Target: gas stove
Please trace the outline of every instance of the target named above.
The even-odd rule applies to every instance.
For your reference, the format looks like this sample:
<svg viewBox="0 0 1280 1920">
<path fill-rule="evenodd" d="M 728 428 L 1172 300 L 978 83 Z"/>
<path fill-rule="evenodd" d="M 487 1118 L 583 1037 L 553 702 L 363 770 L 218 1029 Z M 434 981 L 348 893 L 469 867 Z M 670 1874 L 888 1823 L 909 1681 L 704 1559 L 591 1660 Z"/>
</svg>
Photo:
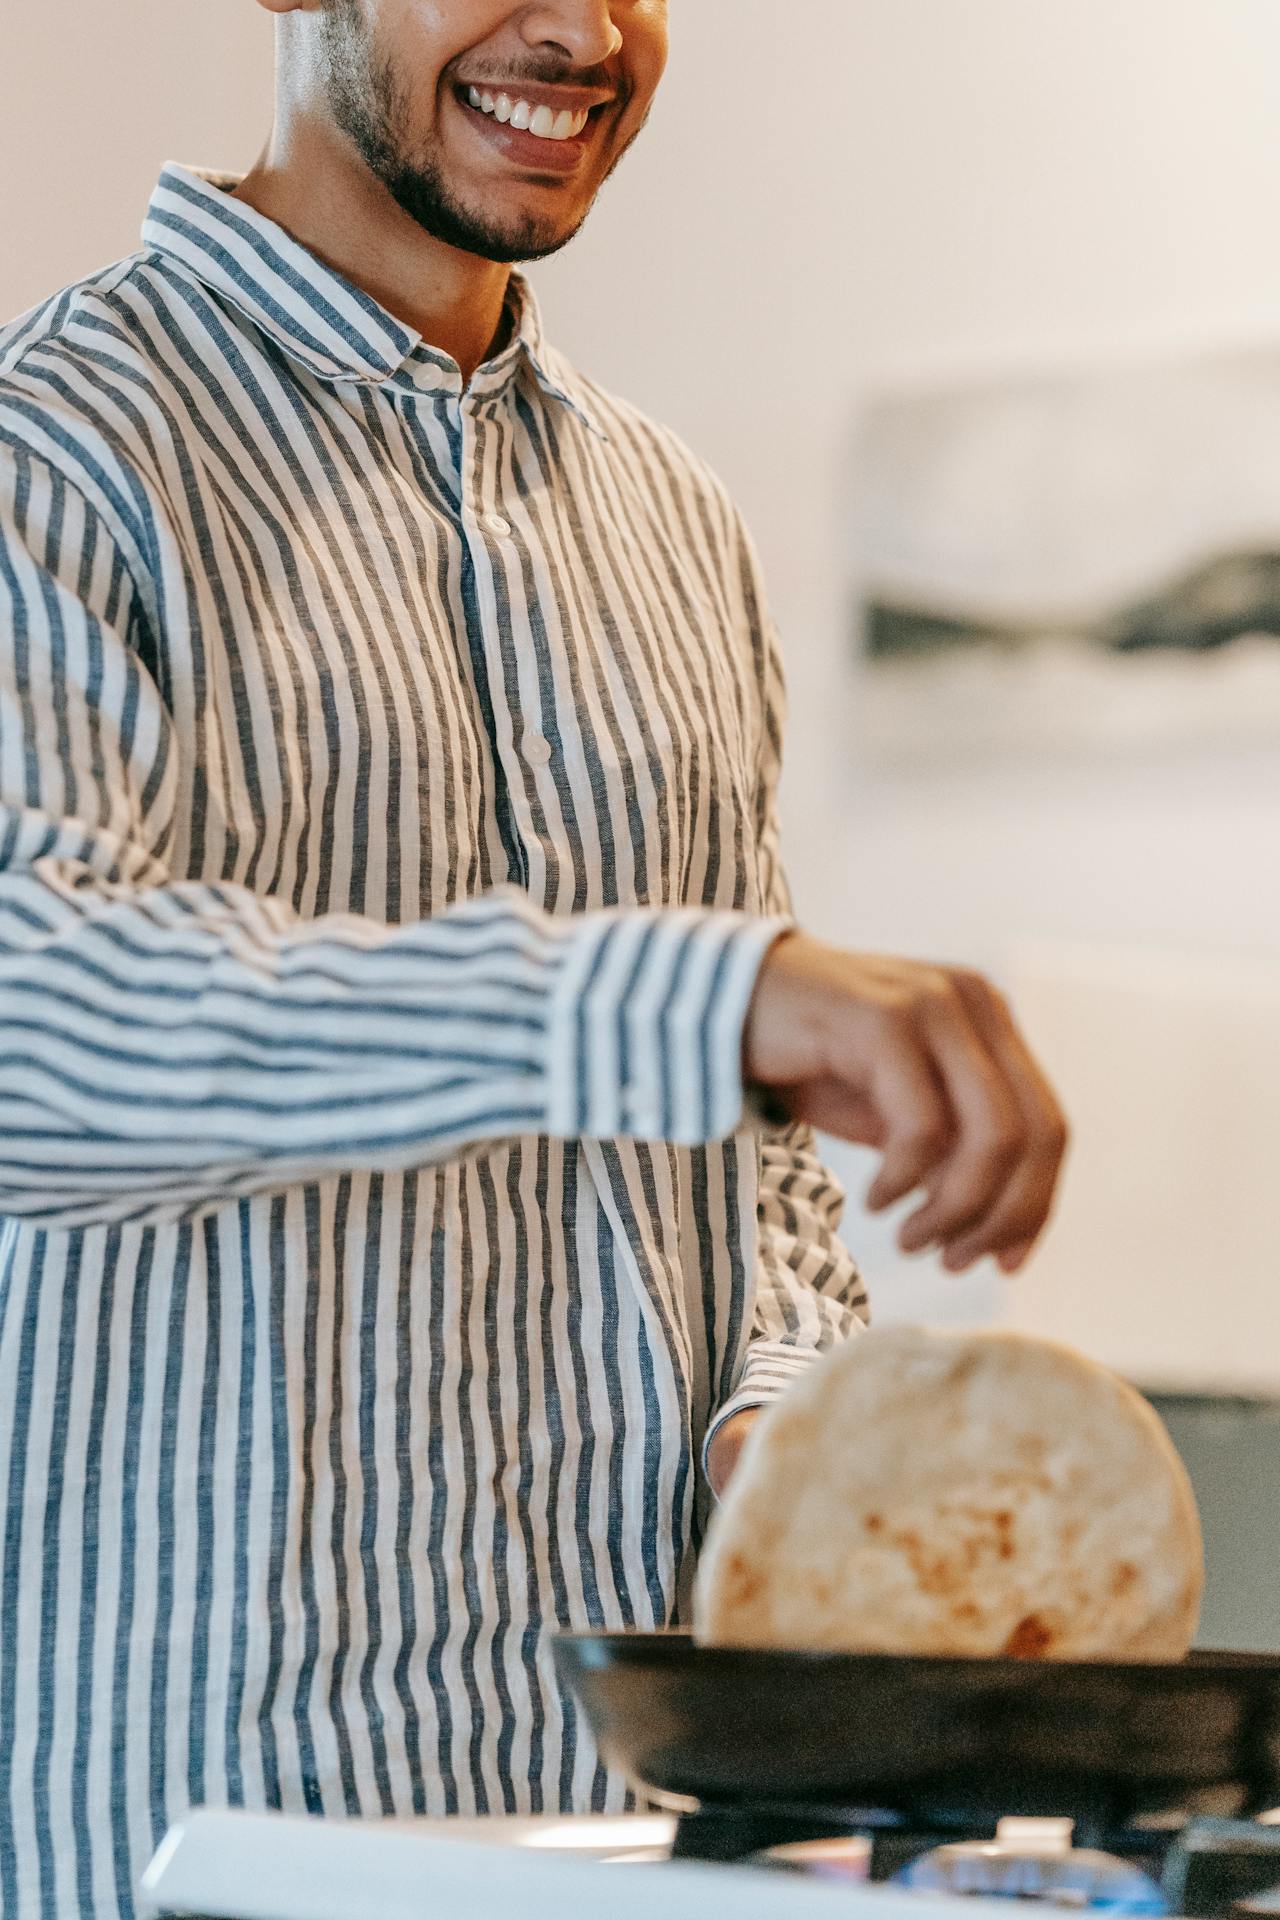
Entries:
<svg viewBox="0 0 1280 1920">
<path fill-rule="evenodd" d="M 1080 1833 L 1069 1821 L 1013 1819 L 961 1835 L 953 1825 L 931 1829 L 868 1809 L 702 1809 L 681 1814 L 397 1821 L 331 1820 L 210 1810 L 194 1811 L 171 1830 L 143 1879 L 143 1899 L 153 1913 L 227 1920 L 486 1920 L 558 1920 L 607 1914 L 610 1920 L 653 1920 L 655 1903 L 664 1920 L 810 1920 L 862 1908 L 855 1920 L 981 1920 L 997 1898 L 1008 1920 L 1008 1901 L 1206 1920 L 1261 1920 L 1280 1911 L 1280 1814 L 1251 1821 L 1208 1816 L 1147 1820 L 1120 1834 Z"/>
<path fill-rule="evenodd" d="M 1280 1801 L 1280 1657 L 1204 1652 L 1169 1666 L 937 1659 L 700 1647 L 678 1629 L 659 1633 L 562 1633 L 553 1643 L 557 1664 L 584 1711 L 603 1756 L 673 1817 L 387 1822 L 207 1811 L 190 1814 L 165 1839 L 142 1884 L 151 1912 L 226 1920 L 625 1920 L 798 1919 L 860 1908 L 865 1920 L 995 1920 L 994 1899 L 1054 1905 L 1195 1920 L 1280 1920 L 1280 1820 L 1262 1812 Z"/>
<path fill-rule="evenodd" d="M 1117 1833 L 1069 1819 L 1010 1817 L 986 1826 L 959 1827 L 952 1821 L 928 1825 L 876 1810 L 702 1808 L 681 1816 L 672 1837 L 671 1858 L 788 1863 L 819 1877 L 856 1881 L 868 1886 L 895 1885 L 954 1898 L 980 1895 L 1111 1912 L 1183 1916 L 1183 1920 L 1255 1920 L 1253 1903 L 1275 1893 L 1280 1914 L 1280 1810 L 1251 1820 L 1210 1815 L 1152 1815 Z"/>
</svg>

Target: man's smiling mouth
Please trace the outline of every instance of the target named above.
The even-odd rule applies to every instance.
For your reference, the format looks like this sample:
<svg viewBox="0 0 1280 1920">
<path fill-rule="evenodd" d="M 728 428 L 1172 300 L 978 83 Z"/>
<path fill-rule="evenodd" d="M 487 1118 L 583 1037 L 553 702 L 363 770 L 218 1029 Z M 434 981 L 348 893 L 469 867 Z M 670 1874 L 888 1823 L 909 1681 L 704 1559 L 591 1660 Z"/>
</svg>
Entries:
<svg viewBox="0 0 1280 1920">
<path fill-rule="evenodd" d="M 451 89 L 461 109 L 488 146 L 525 172 L 566 178 L 577 174 L 595 143 L 596 128 L 609 104 L 562 106 L 523 97 L 514 89 L 495 89 L 463 81 Z"/>
<path fill-rule="evenodd" d="M 457 88 L 457 97 L 472 109 L 520 131 L 526 131 L 535 137 L 557 143 L 576 138 L 583 133 L 594 110 L 554 110 L 546 105 L 532 103 L 518 95 L 471 86 Z"/>
</svg>

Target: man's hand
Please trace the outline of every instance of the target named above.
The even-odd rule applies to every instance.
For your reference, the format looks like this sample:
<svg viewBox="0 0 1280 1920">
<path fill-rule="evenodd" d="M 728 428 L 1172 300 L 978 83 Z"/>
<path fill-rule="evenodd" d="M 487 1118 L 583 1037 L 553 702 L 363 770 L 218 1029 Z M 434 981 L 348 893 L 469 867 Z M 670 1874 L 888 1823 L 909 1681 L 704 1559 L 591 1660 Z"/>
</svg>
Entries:
<svg viewBox="0 0 1280 1920">
<path fill-rule="evenodd" d="M 1000 993 L 978 973 L 901 959 L 846 953 L 793 930 L 774 943 L 761 967 L 743 1035 L 744 1080 L 778 1090 L 793 1117 L 846 1140 L 879 1149 L 883 1158 L 865 1203 L 878 1212 L 921 1187 L 926 1197 L 900 1229 L 899 1244 L 906 1253 L 940 1247 L 945 1267 L 957 1273 L 989 1254 L 1010 1274 L 1025 1262 L 1048 1217 L 1068 1138 L 1066 1123 L 1051 1088 L 1022 1039 Z"/>
<path fill-rule="evenodd" d="M 760 1407 L 748 1407 L 730 1416 L 717 1430 L 707 1451 L 707 1478 L 714 1494 L 719 1498 L 736 1466 L 742 1449 L 754 1423 L 764 1409 Z"/>
</svg>

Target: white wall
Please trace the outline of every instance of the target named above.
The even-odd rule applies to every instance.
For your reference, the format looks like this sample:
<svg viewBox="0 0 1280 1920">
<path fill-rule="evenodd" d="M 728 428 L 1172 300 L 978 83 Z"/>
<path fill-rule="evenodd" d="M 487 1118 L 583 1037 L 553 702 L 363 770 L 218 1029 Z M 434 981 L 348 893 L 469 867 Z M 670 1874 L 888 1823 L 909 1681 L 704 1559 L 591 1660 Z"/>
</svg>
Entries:
<svg viewBox="0 0 1280 1920">
<path fill-rule="evenodd" d="M 1280 337 L 1280 20 L 1269 0 L 1075 0 L 1069 9 L 1023 0 L 849 0 L 833 7 L 784 0 L 676 1 L 672 68 L 645 140 L 620 170 L 580 240 L 536 276 L 557 335 L 584 365 L 666 416 L 725 472 L 756 527 L 790 652 L 794 710 L 788 792 L 792 878 L 810 920 L 839 935 L 993 955 L 1010 929 L 1160 940 L 1192 938 L 1280 950 L 1280 887 L 1266 887 L 1280 816 L 1280 750 L 1263 764 L 1116 770 L 1088 781 L 949 779 L 945 787 L 865 786 L 844 748 L 849 558 L 842 523 L 852 417 L 862 390 L 916 371 L 1037 363 L 1153 341 Z M 827 866 L 833 829 L 847 822 L 847 869 L 835 886 Z M 812 790 L 831 808 L 816 821 L 807 808 Z M 829 105 L 808 104 L 826 79 Z"/>
<path fill-rule="evenodd" d="M 1062 1089 L 1078 1131 L 1059 1218 L 1033 1268 L 1011 1287 L 985 1272 L 958 1283 L 896 1259 L 888 1229 L 849 1210 L 846 1235 L 863 1256 L 880 1316 L 1001 1317 L 1062 1335 L 1150 1380 L 1280 1386 L 1279 1114 L 1264 1061 L 1280 1059 L 1280 995 L 1252 991 L 1256 1046 L 1239 1035 L 1238 971 L 1280 982 L 1280 731 L 1274 754 L 900 780 L 876 779 L 855 764 L 856 682 L 847 670 L 850 560 L 843 522 L 853 419 L 861 395 L 881 382 L 1204 343 L 1280 338 L 1280 18 L 1270 0 L 1075 0 L 1066 8 L 1040 0 L 675 1 L 673 64 L 651 126 L 577 243 L 537 275 L 556 335 L 594 373 L 663 414 L 722 469 L 754 524 L 789 650 L 793 716 L 784 800 L 789 865 L 799 910 L 814 930 L 847 943 L 974 960 L 1002 975 Z M 830 1149 L 856 1200 L 868 1173 L 861 1155 Z"/>
<path fill-rule="evenodd" d="M 671 0 L 673 62 L 650 124 L 573 246 L 533 271 L 553 335 L 587 370 L 674 424 L 727 478 L 755 527 L 789 652 L 793 720 L 783 806 L 797 909 L 814 930 L 847 943 L 977 960 L 1021 988 L 1028 1023 L 1065 1089 L 1081 1138 L 1057 1228 L 1015 1299 L 992 1277 L 940 1282 L 895 1260 L 886 1230 L 850 1209 L 846 1231 L 868 1265 L 880 1312 L 1012 1313 L 1151 1376 L 1280 1382 L 1280 1320 L 1268 1169 L 1278 1155 L 1274 1105 L 1238 1036 L 1217 1045 L 1227 1011 L 1203 982 L 1230 962 L 1267 977 L 1280 955 L 1280 739 L 1274 756 L 1012 775 L 992 771 L 923 783 L 874 779 L 854 763 L 856 683 L 848 669 L 849 558 L 842 520 L 858 396 L 882 380 L 1172 344 L 1280 338 L 1280 15 L 1269 0 L 829 0 Z M 0 1 L 0 311 L 15 312 L 80 272 L 132 248 L 157 165 L 166 157 L 245 167 L 267 126 L 269 25 L 250 0 L 113 0 L 109 9 L 71 0 Z M 1159 1088 L 1121 1011 L 1133 964 L 1112 946 L 1160 957 L 1190 949 L 1165 1025 Z M 1232 1096 L 1211 1103 L 1215 1122 L 1171 1164 L 1167 1128 L 1143 1126 L 1144 1113 L 1197 1110 L 1206 1062 L 1235 1060 Z M 859 1157 L 831 1150 L 857 1192 L 865 1177 Z M 1211 1288 L 1201 1285 L 1206 1246 L 1216 1253 Z"/>
<path fill-rule="evenodd" d="M 270 121 L 272 32 L 269 17 L 249 0 L 0 0 L 0 315 L 10 317 L 86 272 L 135 250 L 151 188 L 165 159 L 247 169 L 263 142 Z"/>
</svg>

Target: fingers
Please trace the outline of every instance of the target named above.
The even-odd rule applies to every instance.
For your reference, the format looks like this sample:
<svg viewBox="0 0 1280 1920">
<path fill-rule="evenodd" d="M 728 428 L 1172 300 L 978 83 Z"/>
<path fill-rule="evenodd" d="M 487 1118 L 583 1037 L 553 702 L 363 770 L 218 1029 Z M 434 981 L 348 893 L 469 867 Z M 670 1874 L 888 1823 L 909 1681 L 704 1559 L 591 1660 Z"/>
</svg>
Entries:
<svg viewBox="0 0 1280 1920">
<path fill-rule="evenodd" d="M 945 990 L 934 993 L 926 1008 L 926 1041 L 930 1045 L 955 1118 L 954 1147 L 926 1188 L 927 1201 L 904 1222 L 899 1238 L 904 1251 L 918 1251 L 936 1243 L 948 1249 L 958 1236 L 981 1237 L 1018 1170 L 1023 1146 L 1022 1112 L 1001 1068 L 971 1021 L 965 1002 L 948 978 Z"/>
<path fill-rule="evenodd" d="M 980 975 L 959 971 L 952 976 L 974 1027 L 1002 1073 L 1020 1114 L 1021 1146 L 1018 1161 L 996 1205 L 968 1231 L 957 1236 L 946 1248 L 943 1264 L 958 1272 L 985 1254 L 998 1254 L 1003 1271 L 1013 1272 L 1024 1263 L 1047 1221 L 1069 1139 L 1066 1120 L 1051 1086 L 1022 1037 L 1002 996 Z"/>
<path fill-rule="evenodd" d="M 990 1254 L 1010 1273 L 1024 1264 L 1048 1217 L 1067 1138 L 1065 1122 L 1049 1084 L 1019 1033 L 1000 994 L 976 973 L 916 968 L 908 992 L 885 1000 L 870 1057 L 869 1083 L 855 1126 L 836 1077 L 827 1082 L 823 1105 L 832 1116 L 813 1123 L 882 1148 L 882 1164 L 866 1198 L 875 1212 L 922 1188 L 925 1200 L 902 1225 L 898 1239 L 905 1253 L 939 1246 L 946 1268 L 957 1273 Z"/>
<path fill-rule="evenodd" d="M 904 1044 L 885 1044 L 875 1063 L 872 1076 L 872 1097 L 882 1120 L 882 1163 L 866 1198 L 872 1211 L 888 1207 L 921 1185 L 951 1150 L 955 1128 L 946 1093 L 926 1053 Z"/>
<path fill-rule="evenodd" d="M 884 1042 L 867 1077 L 872 1083 L 862 1090 L 836 1071 L 787 1089 L 787 1107 L 795 1118 L 835 1137 L 880 1150 L 881 1164 L 865 1201 L 870 1211 L 881 1211 L 920 1185 L 931 1168 L 949 1152 L 954 1129 L 945 1093 L 922 1050 L 914 1046 Z"/>
<path fill-rule="evenodd" d="M 997 1255 L 997 1263 L 1004 1272 L 1011 1275 L 1019 1270 L 1031 1253 L 1034 1242 L 1028 1241 Z"/>
<path fill-rule="evenodd" d="M 879 1149 L 882 1158 L 866 1202 L 876 1212 L 921 1189 L 925 1198 L 899 1232 L 904 1252 L 940 1246 L 947 1267 L 957 1272 L 989 1253 L 1010 1273 L 1025 1261 L 1047 1219 L 1068 1136 L 1054 1095 L 997 991 L 977 974 L 883 956 L 844 953 L 797 934 L 776 943 L 761 971 L 744 1036 L 744 1073 L 786 1091 L 788 1112 L 840 1137 Z"/>
</svg>

